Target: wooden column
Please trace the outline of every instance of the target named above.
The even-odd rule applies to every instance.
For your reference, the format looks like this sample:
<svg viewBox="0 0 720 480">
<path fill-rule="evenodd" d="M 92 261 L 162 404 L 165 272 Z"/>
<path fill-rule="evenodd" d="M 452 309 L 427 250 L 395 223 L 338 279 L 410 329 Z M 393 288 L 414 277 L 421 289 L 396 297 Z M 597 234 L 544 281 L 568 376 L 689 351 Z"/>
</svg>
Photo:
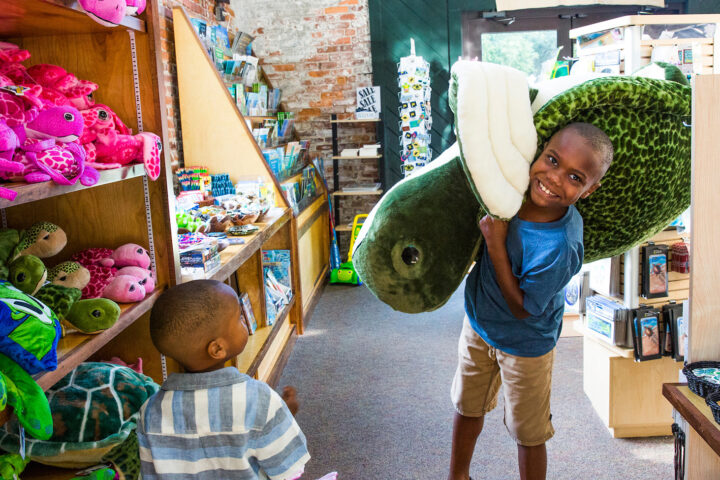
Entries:
<svg viewBox="0 0 720 480">
<path fill-rule="evenodd" d="M 696 76 L 693 92 L 692 145 L 692 209 L 690 303 L 689 361 L 720 360 L 720 296 L 717 289 L 720 284 L 720 251 L 717 246 L 720 235 L 720 223 L 717 218 L 720 204 L 720 134 L 720 75 Z M 687 434 L 686 480 L 720 479 L 720 459 L 693 430 Z"/>
</svg>

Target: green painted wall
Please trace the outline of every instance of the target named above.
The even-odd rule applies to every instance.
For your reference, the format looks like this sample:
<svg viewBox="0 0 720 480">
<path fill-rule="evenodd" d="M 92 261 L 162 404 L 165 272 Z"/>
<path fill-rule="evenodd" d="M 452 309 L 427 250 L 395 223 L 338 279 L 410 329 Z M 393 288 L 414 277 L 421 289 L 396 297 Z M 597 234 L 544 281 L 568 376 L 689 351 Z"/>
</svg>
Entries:
<svg viewBox="0 0 720 480">
<path fill-rule="evenodd" d="M 450 65 L 462 54 L 462 11 L 495 11 L 495 0 L 369 0 L 373 77 L 373 83 L 382 87 L 382 115 L 384 122 L 384 136 L 385 172 L 381 172 L 388 187 L 402 178 L 399 153 L 397 64 L 400 58 L 410 54 L 410 38 L 415 38 L 416 54 L 423 56 L 431 65 L 432 109 L 433 126 L 431 147 L 435 158 L 454 142 L 453 119 L 447 101 L 447 89 Z M 720 0 L 687 0 L 687 13 L 720 13 Z"/>
</svg>

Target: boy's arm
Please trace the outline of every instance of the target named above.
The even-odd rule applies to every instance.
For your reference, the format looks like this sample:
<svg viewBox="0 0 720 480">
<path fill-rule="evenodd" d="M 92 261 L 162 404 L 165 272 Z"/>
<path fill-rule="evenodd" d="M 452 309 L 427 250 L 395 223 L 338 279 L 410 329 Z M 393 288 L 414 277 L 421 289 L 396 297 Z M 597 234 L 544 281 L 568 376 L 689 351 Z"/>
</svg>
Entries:
<svg viewBox="0 0 720 480">
<path fill-rule="evenodd" d="M 487 214 L 480 222 L 480 228 L 488 248 L 488 253 L 495 271 L 498 283 L 504 298 L 511 312 L 516 318 L 521 319 L 531 316 L 524 308 L 524 294 L 519 285 L 519 280 L 513 274 L 507 250 L 506 243 L 508 223 L 502 220 L 494 219 Z"/>
</svg>

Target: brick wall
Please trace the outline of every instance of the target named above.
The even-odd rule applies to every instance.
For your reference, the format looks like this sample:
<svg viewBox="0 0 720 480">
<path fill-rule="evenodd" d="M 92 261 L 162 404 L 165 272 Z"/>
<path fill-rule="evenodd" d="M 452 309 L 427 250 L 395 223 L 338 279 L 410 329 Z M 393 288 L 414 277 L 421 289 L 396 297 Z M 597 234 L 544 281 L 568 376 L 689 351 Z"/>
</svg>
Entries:
<svg viewBox="0 0 720 480">
<path fill-rule="evenodd" d="M 368 0 L 290 0 L 282 2 L 269 0 L 230 0 L 226 25 L 230 32 L 244 31 L 254 36 L 253 48 L 271 84 L 282 89 L 284 108 L 297 114 L 296 128 L 300 138 L 311 140 L 311 155 L 322 157 L 325 161 L 327 177 L 332 189 L 330 114 L 348 115 L 354 112 L 356 88 L 372 85 Z M 165 80 L 168 96 L 169 148 L 174 165 L 183 164 L 171 10 L 174 5 L 183 5 L 190 15 L 214 22 L 214 0 L 161 0 L 164 4 L 164 14 L 162 18 L 162 52 L 165 63 Z M 340 186 L 379 181 L 377 162 L 373 160 L 340 161 Z M 377 141 L 373 124 L 351 125 L 340 127 L 340 148 L 353 147 Z M 368 212 L 378 197 L 345 197 L 340 200 L 341 223 L 350 222 L 355 213 Z M 347 234 L 343 234 L 340 248 L 347 249 Z"/>
</svg>

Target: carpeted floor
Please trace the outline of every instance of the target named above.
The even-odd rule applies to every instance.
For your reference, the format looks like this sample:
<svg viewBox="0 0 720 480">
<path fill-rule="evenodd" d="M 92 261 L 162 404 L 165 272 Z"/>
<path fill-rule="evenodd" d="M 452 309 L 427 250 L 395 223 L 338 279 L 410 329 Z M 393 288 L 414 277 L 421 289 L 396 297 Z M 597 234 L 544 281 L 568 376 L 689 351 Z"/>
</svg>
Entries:
<svg viewBox="0 0 720 480">
<path fill-rule="evenodd" d="M 462 288 L 441 310 L 419 315 L 408 315 L 396 312 L 374 298 L 365 287 L 327 286 L 303 337 L 299 337 L 279 385 L 294 385 L 299 391 L 300 407 L 297 419 L 307 438 L 312 458 L 303 478 L 313 480 L 332 470 L 339 471 L 341 480 L 446 480 L 450 452 L 453 408 L 448 397 L 456 363 L 456 351 L 463 313 Z M 554 371 L 552 405 L 556 435 L 548 444 L 548 479 L 589 480 L 653 480 L 673 478 L 673 446 L 671 437 L 630 440 L 612 439 L 582 391 L 582 338 L 560 338 Z M 488 415 L 475 451 L 471 473 L 475 480 L 487 479 L 500 480 L 518 478 L 515 446 L 503 426 L 502 395 L 500 405 Z"/>
</svg>

